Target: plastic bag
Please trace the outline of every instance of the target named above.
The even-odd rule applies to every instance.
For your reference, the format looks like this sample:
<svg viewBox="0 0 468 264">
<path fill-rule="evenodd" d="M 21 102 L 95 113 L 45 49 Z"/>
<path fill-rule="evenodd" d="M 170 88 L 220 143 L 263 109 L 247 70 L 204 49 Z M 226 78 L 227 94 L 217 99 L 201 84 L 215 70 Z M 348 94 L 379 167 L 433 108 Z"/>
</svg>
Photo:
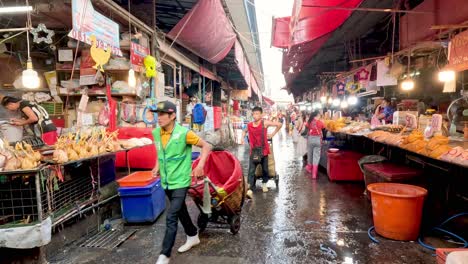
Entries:
<svg viewBox="0 0 468 264">
<path fill-rule="evenodd" d="M 101 110 L 99 113 L 98 118 L 98 123 L 103 126 L 107 126 L 109 123 L 110 114 L 108 105 L 106 104 Z"/>
</svg>

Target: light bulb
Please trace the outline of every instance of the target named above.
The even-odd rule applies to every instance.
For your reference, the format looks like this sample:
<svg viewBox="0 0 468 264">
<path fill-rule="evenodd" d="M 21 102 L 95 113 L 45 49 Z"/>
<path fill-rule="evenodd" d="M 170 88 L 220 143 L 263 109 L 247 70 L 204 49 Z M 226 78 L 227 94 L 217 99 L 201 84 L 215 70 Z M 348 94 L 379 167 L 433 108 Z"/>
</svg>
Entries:
<svg viewBox="0 0 468 264">
<path fill-rule="evenodd" d="M 322 103 L 318 102 L 316 103 L 314 103 L 314 108 L 319 109 L 323 108 L 322 107 Z"/>
<path fill-rule="evenodd" d="M 340 100 L 337 98 L 332 101 L 333 106 L 339 106 L 340 104 Z"/>
<path fill-rule="evenodd" d="M 331 98 L 328 99 L 328 104 L 332 104 L 333 103 L 333 99 Z"/>
<path fill-rule="evenodd" d="M 415 85 L 414 81 L 410 79 L 406 79 L 408 80 L 403 81 L 401 85 L 402 90 L 407 91 L 413 90 Z"/>
<path fill-rule="evenodd" d="M 455 80 L 455 72 L 450 70 L 448 71 L 443 71 L 439 72 L 438 76 L 439 80 L 439 81 L 444 82 L 449 82 Z"/>
<path fill-rule="evenodd" d="M 31 89 L 38 88 L 40 85 L 40 80 L 36 71 L 34 71 L 32 67 L 32 63 L 30 59 L 28 59 L 27 64 L 26 71 L 25 69 L 22 73 L 22 82 L 24 87 L 27 88 Z"/>
<path fill-rule="evenodd" d="M 135 73 L 133 69 L 130 69 L 128 73 L 129 77 L 128 78 L 128 82 L 129 86 L 133 88 L 134 87 L 136 86 L 136 82 Z"/>
<path fill-rule="evenodd" d="M 347 108 L 348 106 L 348 102 L 344 100 L 342 101 L 340 106 L 342 107 L 340 108 Z"/>
<path fill-rule="evenodd" d="M 355 96 L 351 96 L 349 97 L 348 97 L 347 101 L 349 105 L 353 105 L 357 104 L 358 100 L 359 99 Z"/>
<path fill-rule="evenodd" d="M 326 96 L 322 96 L 320 99 L 321 103 L 324 103 L 322 104 L 326 103 L 327 99 L 327 97 Z"/>
</svg>

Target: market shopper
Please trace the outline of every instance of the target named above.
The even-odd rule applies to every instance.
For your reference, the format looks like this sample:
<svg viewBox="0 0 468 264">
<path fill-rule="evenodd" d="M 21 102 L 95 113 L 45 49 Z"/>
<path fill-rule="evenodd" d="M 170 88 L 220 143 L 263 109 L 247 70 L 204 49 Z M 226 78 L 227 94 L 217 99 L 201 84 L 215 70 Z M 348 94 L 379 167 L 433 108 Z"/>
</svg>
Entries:
<svg viewBox="0 0 468 264">
<path fill-rule="evenodd" d="M 249 171 L 248 177 L 249 189 L 246 196 L 252 197 L 252 190 L 254 190 L 256 181 L 255 174 L 255 170 L 258 164 L 261 164 L 262 168 L 262 188 L 263 192 L 268 192 L 267 183 L 269 179 L 268 164 L 268 155 L 270 154 L 270 150 L 268 140 L 274 137 L 282 127 L 282 123 L 266 120 L 263 119 L 263 109 L 260 107 L 253 107 L 252 114 L 254 121 L 248 123 L 247 128 L 243 133 L 243 138 L 248 133 L 249 142 L 250 148 Z M 276 127 L 273 133 L 269 135 L 266 130 L 270 127 Z"/>
<path fill-rule="evenodd" d="M 196 177 L 200 179 L 204 177 L 204 166 L 207 158 L 211 150 L 211 146 L 192 131 L 183 127 L 176 122 L 176 105 L 168 101 L 164 101 L 157 104 L 157 108 L 155 110 L 158 114 L 158 121 L 159 127 L 153 130 L 153 135 L 158 154 L 156 160 L 156 164 L 153 170 L 153 175 L 161 175 L 161 183 L 170 202 L 169 208 L 166 211 L 166 229 L 163 241 L 161 253 L 156 264 L 164 264 L 169 263 L 172 249 L 176 237 L 179 219 L 187 236 L 187 242 L 178 249 L 179 254 L 189 250 L 200 243 L 197 229 L 192 222 L 186 206 L 185 199 L 190 185 L 192 181 L 191 176 Z M 200 159 L 197 167 L 193 171 L 191 170 L 192 144 L 202 148 Z"/>
<path fill-rule="evenodd" d="M 311 114 L 307 123 L 308 135 L 308 154 L 307 152 L 308 163 L 306 167 L 306 171 L 312 174 L 312 178 L 315 179 L 317 178 L 318 166 L 321 154 L 322 136 L 323 136 L 322 131 L 325 127 L 323 123 L 319 118 L 319 113 L 320 112 L 316 111 Z"/>
<path fill-rule="evenodd" d="M 386 124 L 390 124 L 393 123 L 393 115 L 395 111 L 395 107 L 394 107 L 390 98 L 384 98 L 380 105 L 376 107 L 375 113 L 376 117 L 381 121 L 382 121 Z"/>
<path fill-rule="evenodd" d="M 48 145 L 52 145 L 56 143 L 58 135 L 57 134 L 57 129 L 53 122 L 50 120 L 49 115 L 46 110 L 42 107 L 34 103 L 22 99 L 9 96 L 4 96 L 1 100 L 2 106 L 11 111 L 20 111 L 22 117 L 21 119 L 13 118 L 10 120 L 10 124 L 26 128 L 30 133 L 39 137 Z"/>
<path fill-rule="evenodd" d="M 306 127 L 307 121 L 307 114 L 304 110 L 304 112 L 302 112 L 300 117 L 298 117 L 298 118 L 295 125 L 295 130 L 297 131 L 298 135 L 297 143 L 296 148 L 296 155 L 303 158 L 303 166 L 307 166 L 307 143 L 308 131 Z"/>
</svg>

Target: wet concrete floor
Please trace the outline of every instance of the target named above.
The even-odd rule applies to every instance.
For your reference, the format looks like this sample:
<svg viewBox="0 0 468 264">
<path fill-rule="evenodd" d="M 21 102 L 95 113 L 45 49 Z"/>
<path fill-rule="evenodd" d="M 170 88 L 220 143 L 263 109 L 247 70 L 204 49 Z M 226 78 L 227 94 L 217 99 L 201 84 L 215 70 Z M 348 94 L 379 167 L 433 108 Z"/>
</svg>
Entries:
<svg viewBox="0 0 468 264">
<path fill-rule="evenodd" d="M 392 241 L 379 238 L 381 244 L 375 244 L 368 238 L 367 230 L 372 224 L 371 206 L 365 197 L 363 183 L 334 183 L 329 181 L 324 172 L 320 173 L 318 180 L 312 180 L 302 170 L 302 158 L 294 156 L 294 146 L 291 140 L 283 136 L 284 139 L 275 139 L 276 166 L 280 177 L 279 189 L 272 187 L 268 193 L 262 193 L 259 188 L 254 195 L 254 199 L 245 204 L 242 213 L 242 223 L 240 231 L 237 235 L 231 235 L 228 229 L 209 226 L 200 236 L 202 243 L 187 253 L 179 254 L 175 250 L 184 243 L 185 237 L 181 225 L 170 263 L 178 264 L 199 263 L 220 263 L 224 264 L 245 263 L 276 263 L 280 264 L 307 263 L 435 263 L 435 257 L 417 243 Z M 165 216 L 163 215 L 152 225 L 125 226 L 124 228 L 138 228 L 137 232 L 120 246 L 112 250 L 81 248 L 73 245 L 61 250 L 59 254 L 48 259 L 52 263 L 107 263 L 111 264 L 128 263 L 138 264 L 155 263 L 159 254 L 165 227 Z M 240 146 L 232 151 L 241 161 L 246 176 L 248 153 L 246 148 Z M 199 212 L 189 197 L 187 201 L 193 220 Z"/>
</svg>

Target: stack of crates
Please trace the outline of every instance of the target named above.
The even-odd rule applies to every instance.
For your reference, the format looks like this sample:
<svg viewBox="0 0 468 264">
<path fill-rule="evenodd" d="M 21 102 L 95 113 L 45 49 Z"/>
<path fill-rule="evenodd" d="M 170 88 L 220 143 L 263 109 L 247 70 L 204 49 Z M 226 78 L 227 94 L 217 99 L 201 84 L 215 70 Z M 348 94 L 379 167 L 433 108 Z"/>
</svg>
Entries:
<svg viewBox="0 0 468 264">
<path fill-rule="evenodd" d="M 117 181 L 120 186 L 118 190 L 121 201 L 122 217 L 126 223 L 133 223 L 154 222 L 165 209 L 165 192 L 161 185 L 160 178 L 153 177 L 152 172 L 150 171 L 140 171 L 131 174 Z"/>
</svg>

